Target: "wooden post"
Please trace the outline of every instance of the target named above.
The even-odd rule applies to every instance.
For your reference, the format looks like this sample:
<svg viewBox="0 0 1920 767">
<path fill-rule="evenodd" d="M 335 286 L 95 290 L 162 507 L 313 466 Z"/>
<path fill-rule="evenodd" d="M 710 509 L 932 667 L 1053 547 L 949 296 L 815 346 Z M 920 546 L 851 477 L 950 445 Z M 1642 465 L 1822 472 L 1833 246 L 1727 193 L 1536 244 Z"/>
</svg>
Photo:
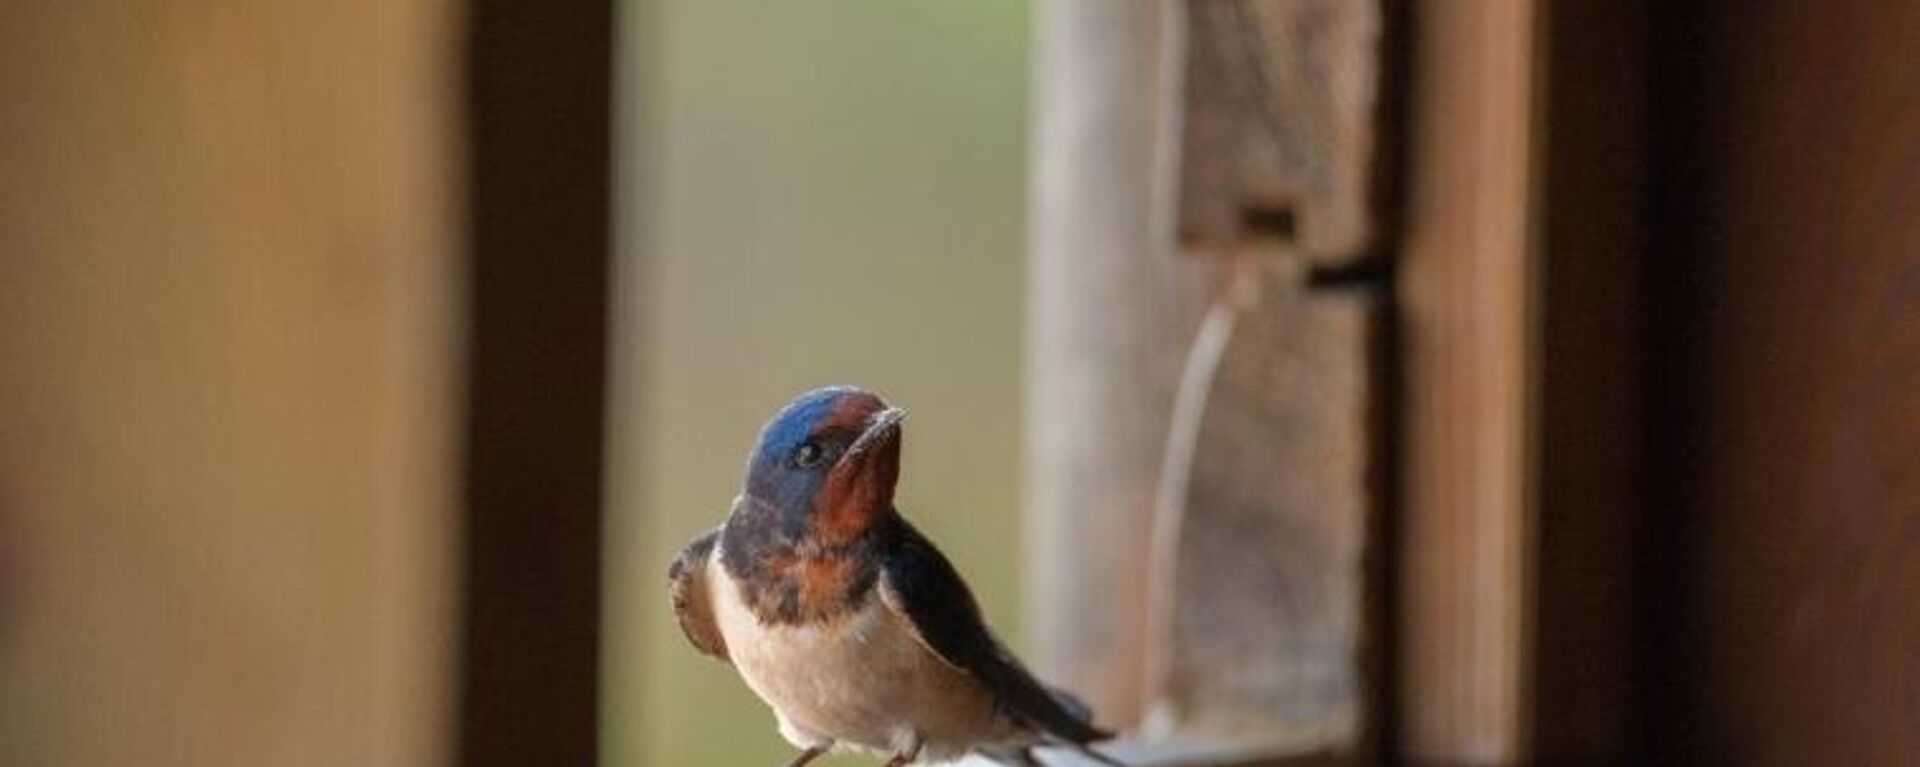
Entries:
<svg viewBox="0 0 1920 767">
<path fill-rule="evenodd" d="M 537 3 L 479 0 L 471 3 L 468 92 L 472 145 L 469 389 L 466 462 L 465 609 L 459 763 L 468 767 L 533 764 L 576 767 L 594 764 L 599 753 L 602 501 L 610 220 L 613 6 L 597 0 L 559 0 Z"/>
<path fill-rule="evenodd" d="M 1028 617 L 1036 664 L 1049 677 L 1086 695 L 1107 724 L 1135 723 L 1143 705 L 1149 539 L 1166 435 L 1183 360 L 1204 303 L 1201 267 L 1174 257 L 1172 123 L 1178 103 L 1166 8 L 1145 0 L 1062 0 L 1039 5 L 1037 48 L 1028 413 L 1029 571 Z"/>
<path fill-rule="evenodd" d="M 1363 555 L 1375 504 L 1374 299 L 1364 290 L 1318 293 L 1309 289 L 1309 265 L 1344 271 L 1371 259 L 1379 10 L 1369 1 L 1262 2 L 1120 3 L 1102 1 L 1046 4 L 1040 26 L 1031 376 L 1032 614 L 1042 668 L 1088 693 L 1113 723 L 1134 722 L 1146 702 L 1156 703 L 1154 732 L 1263 755 L 1358 749 L 1368 701 L 1360 652 L 1365 586 Z"/>
<path fill-rule="evenodd" d="M 28 0 L 0 6 L 0 207 L 0 765 L 359 765 L 391 767 L 442 764 L 449 755 L 453 671 L 458 315 L 456 4 L 445 0 L 198 0 L 164 3 Z"/>
<path fill-rule="evenodd" d="M 1168 442 L 1154 540 L 1153 648 L 1149 657 L 1154 729 L 1177 739 L 1235 746 L 1261 756 L 1325 753 L 1360 755 L 1376 729 L 1369 636 L 1378 630 L 1367 610 L 1379 580 L 1368 575 L 1382 502 L 1379 320 L 1386 255 L 1376 249 L 1381 165 L 1374 150 L 1382 125 L 1382 12 L 1375 0 L 1192 0 L 1177 4 L 1183 58 L 1179 225 L 1183 257 L 1206 265 L 1220 277 L 1205 326 L 1186 354 L 1187 366 Z"/>
<path fill-rule="evenodd" d="M 1644 233 L 1640 225 L 1644 83 L 1642 5 L 1608 0 L 1557 0 L 1546 8 L 1546 76 L 1540 174 L 1548 206 L 1542 215 L 1538 366 L 1538 496 L 1531 692 L 1531 760 L 1541 764 L 1628 764 L 1642 762 L 1631 693 L 1635 683 L 1632 590 L 1634 518 L 1643 504 L 1636 462 L 1642 457 L 1637 348 L 1645 306 L 1638 277 Z"/>
<path fill-rule="evenodd" d="M 1651 4 L 1653 109 L 1663 120 L 1650 133 L 1647 304 L 1655 321 L 1650 333 L 1647 536 L 1648 686 L 1643 699 L 1655 752 L 1667 764 L 1920 765 L 1920 218 L 1915 126 L 1920 126 L 1920 3 L 1813 3 L 1770 0 L 1736 5 L 1696 2 Z"/>
<path fill-rule="evenodd" d="M 1400 291 L 1405 361 L 1404 555 L 1399 586 L 1401 749 L 1410 762 L 1440 764 L 1513 764 L 1524 758 L 1527 748 L 1526 701 L 1534 454 L 1531 430 L 1536 257 L 1534 158 L 1537 0 L 1494 0 L 1472 3 L 1433 0 L 1416 4 L 1417 38 L 1411 80 L 1409 191 Z"/>
</svg>

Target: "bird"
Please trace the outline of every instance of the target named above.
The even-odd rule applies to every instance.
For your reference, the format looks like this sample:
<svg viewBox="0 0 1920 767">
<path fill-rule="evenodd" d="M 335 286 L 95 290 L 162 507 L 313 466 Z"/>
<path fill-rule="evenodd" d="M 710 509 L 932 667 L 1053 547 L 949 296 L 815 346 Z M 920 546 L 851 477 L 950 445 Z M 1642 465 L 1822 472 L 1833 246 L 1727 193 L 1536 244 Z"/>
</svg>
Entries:
<svg viewBox="0 0 1920 767">
<path fill-rule="evenodd" d="M 1065 747 L 1112 766 L 1120 763 L 1091 747 L 1113 735 L 1093 724 L 1090 709 L 1075 696 L 1040 682 L 985 623 L 976 598 L 948 558 L 895 508 L 905 413 L 872 392 L 845 385 L 806 391 L 776 412 L 761 430 L 747 463 L 744 482 L 723 524 L 689 543 L 668 567 L 668 591 L 679 625 L 695 649 L 732 666 L 750 689 L 771 708 L 781 737 L 801 751 L 786 766 L 801 767 L 832 750 L 857 751 L 887 756 L 886 767 L 950 761 L 972 754 L 1014 767 L 1039 767 L 1035 748 Z"/>
</svg>

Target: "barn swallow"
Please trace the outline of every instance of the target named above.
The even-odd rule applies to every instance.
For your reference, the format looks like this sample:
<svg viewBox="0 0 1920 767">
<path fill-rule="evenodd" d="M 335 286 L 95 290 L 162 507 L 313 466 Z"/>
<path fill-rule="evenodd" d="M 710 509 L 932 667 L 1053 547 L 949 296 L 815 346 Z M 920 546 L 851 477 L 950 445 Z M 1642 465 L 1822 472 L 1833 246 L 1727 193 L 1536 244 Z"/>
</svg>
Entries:
<svg viewBox="0 0 1920 767">
<path fill-rule="evenodd" d="M 899 472 L 904 412 L 864 389 L 831 386 L 801 395 L 775 414 L 762 430 L 747 466 L 744 486 L 722 526 L 694 540 L 669 568 L 670 595 L 680 626 L 697 650 L 732 665 L 751 689 L 772 709 L 781 735 L 801 751 L 787 766 L 800 767 L 832 749 L 861 750 L 889 756 L 886 766 L 944 762 L 975 753 L 1002 764 L 1033 767 L 1035 747 L 1062 746 L 1115 765 L 1088 745 L 1111 736 L 1091 723 L 1090 711 L 1073 696 L 1041 684 L 989 629 L 969 588 L 946 557 L 899 513 L 893 502 Z"/>
</svg>

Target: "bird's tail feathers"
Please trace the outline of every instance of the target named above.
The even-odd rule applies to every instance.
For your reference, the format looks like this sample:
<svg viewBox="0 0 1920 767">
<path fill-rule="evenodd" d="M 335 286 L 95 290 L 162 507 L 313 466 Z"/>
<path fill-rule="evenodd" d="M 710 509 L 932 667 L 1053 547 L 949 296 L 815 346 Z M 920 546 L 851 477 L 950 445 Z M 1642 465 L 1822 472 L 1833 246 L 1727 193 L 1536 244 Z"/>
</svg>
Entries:
<svg viewBox="0 0 1920 767">
<path fill-rule="evenodd" d="M 1093 713 L 1091 707 L 1076 695 L 1064 689 L 1050 687 L 1046 689 L 1050 694 L 1070 716 L 1083 723 L 1092 725 Z"/>
</svg>

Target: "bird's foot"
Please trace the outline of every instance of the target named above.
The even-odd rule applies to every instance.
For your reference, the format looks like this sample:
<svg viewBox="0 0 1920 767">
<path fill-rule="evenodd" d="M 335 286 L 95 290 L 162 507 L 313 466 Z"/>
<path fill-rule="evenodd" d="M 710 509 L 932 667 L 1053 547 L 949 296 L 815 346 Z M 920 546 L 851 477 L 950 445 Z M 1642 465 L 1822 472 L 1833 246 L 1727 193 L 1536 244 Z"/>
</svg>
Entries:
<svg viewBox="0 0 1920 767">
<path fill-rule="evenodd" d="M 787 764 L 785 767 L 803 767 L 827 752 L 831 748 L 827 745 L 821 745 L 808 748 L 803 751 Z"/>
<path fill-rule="evenodd" d="M 903 767 L 919 758 L 923 743 L 916 737 L 911 746 L 905 750 L 897 752 L 885 763 L 884 767 Z"/>
</svg>

